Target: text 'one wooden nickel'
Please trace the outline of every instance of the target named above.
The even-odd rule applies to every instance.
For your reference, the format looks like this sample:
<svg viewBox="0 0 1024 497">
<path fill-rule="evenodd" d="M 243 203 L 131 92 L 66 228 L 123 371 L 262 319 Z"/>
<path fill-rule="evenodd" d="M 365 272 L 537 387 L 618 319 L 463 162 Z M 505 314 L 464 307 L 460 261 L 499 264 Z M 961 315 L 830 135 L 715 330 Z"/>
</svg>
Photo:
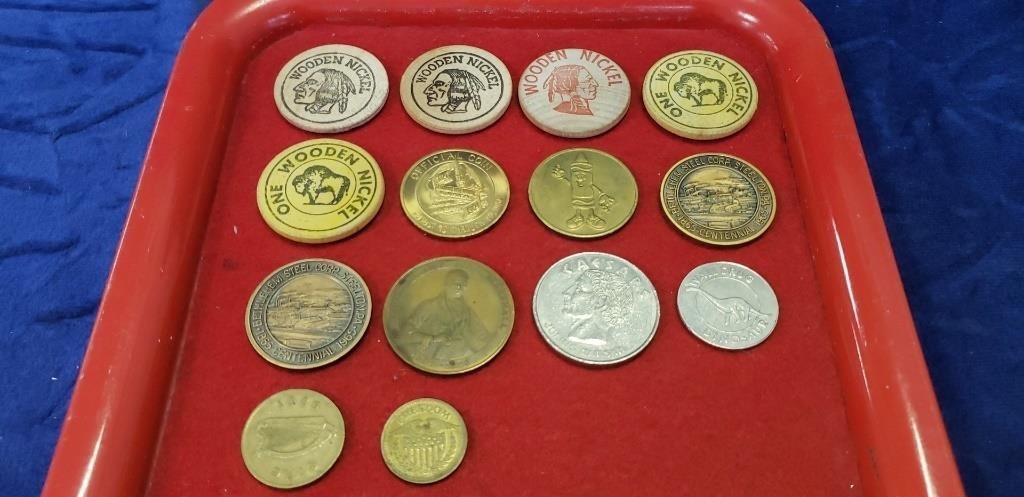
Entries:
<svg viewBox="0 0 1024 497">
<path fill-rule="evenodd" d="M 293 389 L 282 391 L 268 397 L 253 410 L 243 429 L 241 440 L 241 450 L 244 463 L 252 476 L 262 483 L 274 488 L 289 489 L 309 484 L 323 476 L 335 463 L 342 451 L 345 439 L 345 429 L 343 417 L 336 405 L 327 397 L 315 391 L 303 389 Z"/>
<path fill-rule="evenodd" d="M 406 481 L 418 484 L 428 484 L 444 479 L 456 470 L 464 458 L 468 444 L 468 432 L 465 422 L 457 410 L 448 403 L 433 398 L 419 398 L 403 404 L 387 420 L 381 434 L 381 453 L 386 464 L 393 474 Z"/>
<path fill-rule="evenodd" d="M 544 224 L 558 233 L 575 238 L 594 238 L 611 234 L 623 226 L 633 216 L 637 203 L 638 192 L 635 180 L 627 167 L 615 157 L 599 150 L 578 148 L 560 151 L 545 159 L 534 172 L 529 183 L 529 198 L 532 209 Z"/>
<path fill-rule="evenodd" d="M 542 55 L 530 63 L 521 75 L 518 91 L 519 102 L 528 119 L 544 131 L 559 136 L 571 138 L 584 138 L 604 133 L 620 121 L 625 114 L 630 102 L 630 83 L 621 67 L 607 56 L 594 51 L 576 48 L 568 48 L 553 51 Z"/>
<path fill-rule="evenodd" d="M 257 202 L 261 215 L 270 228 L 285 238 L 304 243 L 325 243 L 338 240 L 356 233 L 372 220 L 381 206 L 384 194 L 383 176 L 375 160 L 367 151 L 349 142 L 331 139 L 315 139 L 299 143 L 281 152 L 268 163 L 259 180 L 256 191 Z"/>
<path fill-rule="evenodd" d="M 407 113 L 422 126 L 441 133 L 454 134 L 470 133 L 490 126 L 501 117 L 509 106 L 513 90 L 510 73 L 502 61 L 486 50 L 466 45 L 451 45 L 430 50 L 414 60 L 408 67 L 402 77 L 400 92 L 403 105 Z"/>
<path fill-rule="evenodd" d="M 388 79 L 383 65 L 374 55 L 358 47 L 340 44 L 319 46 L 305 51 L 295 56 L 282 67 L 275 81 L 274 96 L 278 108 L 283 117 L 298 128 L 315 133 L 338 133 L 360 126 L 375 116 L 382 109 L 388 94 Z"/>
<path fill-rule="evenodd" d="M 444 238 L 461 238 L 473 236 L 486 230 L 498 221 L 507 208 L 509 199 L 509 184 L 504 172 L 492 159 L 475 151 L 456 149 L 438 151 L 421 159 L 405 174 L 401 189 L 401 201 L 404 212 L 415 225 L 427 233 Z"/>
<path fill-rule="evenodd" d="M 712 52 L 694 50 L 674 53 L 663 58 L 654 64 L 645 77 L 642 94 L 645 107 L 653 119 L 666 130 L 683 137 L 700 140 L 710 140 L 722 138 L 736 133 L 749 123 L 755 113 L 758 102 L 758 89 L 752 77 L 741 65 L 729 58 Z"/>
<path fill-rule="evenodd" d="M 245 324 L 250 343 L 262 357 L 273 364 L 290 369 L 309 369 L 325 365 L 337 360 L 352 350 L 362 337 L 368 325 L 371 306 L 370 294 L 365 283 L 357 273 L 346 265 L 326 259 L 306 259 L 287 264 L 277 269 L 263 280 L 253 293 L 247 306 Z"/>
<path fill-rule="evenodd" d="M 383 318 L 386 337 L 394 351 L 403 361 L 420 370 L 437 374 L 459 374 L 479 368 L 497 355 L 509 338 L 514 320 L 514 307 L 511 292 L 502 277 L 481 262 L 461 257 L 441 257 L 422 262 L 401 276 L 389 292 L 385 305 Z"/>
<path fill-rule="evenodd" d="M 631 263 L 615 255 L 596 252 L 585 252 L 569 256 L 557 262 L 547 270 L 540 280 L 535 291 L 533 303 L 534 318 L 544 340 L 558 353 L 577 362 L 593 365 L 609 365 L 624 362 L 639 354 L 652 340 L 657 328 L 660 312 L 656 290 L 643 272 Z"/>
<path fill-rule="evenodd" d="M 719 348 L 733 350 L 747 349 L 762 343 L 773 332 L 779 317 L 779 305 L 774 291 L 763 277 L 748 267 L 730 262 L 714 262 L 699 266 L 685 276 L 678 291 L 677 303 L 680 314 L 687 328 L 702 341 Z"/>
<path fill-rule="evenodd" d="M 661 198 L 663 210 L 674 225 L 689 237 L 714 245 L 736 245 L 752 241 L 765 232 L 774 219 L 778 205 L 773 188 L 762 172 L 744 160 L 734 156 L 718 153 L 705 153 L 688 157 L 675 164 L 662 179 Z"/>
</svg>

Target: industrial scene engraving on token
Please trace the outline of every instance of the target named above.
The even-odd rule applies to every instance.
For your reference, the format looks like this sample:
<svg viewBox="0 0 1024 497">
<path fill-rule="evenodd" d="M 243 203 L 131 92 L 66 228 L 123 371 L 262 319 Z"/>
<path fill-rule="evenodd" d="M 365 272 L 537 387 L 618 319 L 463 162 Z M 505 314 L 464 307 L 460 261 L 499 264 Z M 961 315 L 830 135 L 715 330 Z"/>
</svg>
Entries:
<svg viewBox="0 0 1024 497">
<path fill-rule="evenodd" d="M 402 405 L 387 420 L 381 434 L 381 453 L 386 464 L 393 474 L 406 481 L 418 484 L 432 483 L 445 478 L 457 469 L 464 457 L 468 446 L 468 433 L 465 422 L 457 410 L 448 403 L 433 398 L 419 398 Z"/>
<path fill-rule="evenodd" d="M 509 199 L 509 184 L 504 172 L 492 159 L 477 152 L 467 150 L 453 149 L 436 152 L 421 159 L 409 169 L 403 180 L 401 188 L 401 201 L 404 212 L 415 225 L 427 233 L 444 238 L 461 238 L 476 235 L 486 230 L 498 221 L 507 208 Z"/>
<path fill-rule="evenodd" d="M 762 343 L 773 332 L 779 317 L 779 306 L 777 298 L 771 287 L 763 277 L 748 267 L 733 262 L 714 262 L 698 266 L 685 276 L 680 286 L 677 297 L 678 309 L 686 326 L 696 337 L 715 347 L 732 350 L 748 349 Z"/>
</svg>

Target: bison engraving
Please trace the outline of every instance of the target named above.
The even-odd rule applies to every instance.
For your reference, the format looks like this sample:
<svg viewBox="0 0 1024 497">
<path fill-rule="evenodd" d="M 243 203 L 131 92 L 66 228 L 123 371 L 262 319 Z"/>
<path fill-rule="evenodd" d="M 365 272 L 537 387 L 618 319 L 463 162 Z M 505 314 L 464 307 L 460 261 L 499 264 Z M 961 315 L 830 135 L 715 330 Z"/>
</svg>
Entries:
<svg viewBox="0 0 1024 497">
<path fill-rule="evenodd" d="M 326 167 L 319 165 L 315 165 L 308 168 L 301 174 L 295 177 L 292 182 L 293 187 L 298 194 L 305 195 L 308 199 L 307 205 L 329 205 L 338 204 L 350 187 L 350 180 L 344 176 L 335 173 Z M 317 202 L 325 192 L 330 194 L 330 199 L 325 202 Z"/>
<path fill-rule="evenodd" d="M 692 100 L 696 107 L 708 105 L 718 105 L 723 103 L 725 99 L 727 86 L 725 82 L 714 78 L 706 77 L 700 74 L 691 72 L 683 75 L 679 81 L 675 84 L 673 90 L 683 98 Z M 714 98 L 714 102 L 705 103 L 705 96 L 710 96 Z"/>
</svg>

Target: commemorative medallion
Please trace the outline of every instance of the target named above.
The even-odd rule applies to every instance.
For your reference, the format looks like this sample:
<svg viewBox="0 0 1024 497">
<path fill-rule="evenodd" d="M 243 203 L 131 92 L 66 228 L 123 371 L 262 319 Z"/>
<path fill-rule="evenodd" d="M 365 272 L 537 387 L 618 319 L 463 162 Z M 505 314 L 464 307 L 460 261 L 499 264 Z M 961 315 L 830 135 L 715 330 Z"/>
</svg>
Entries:
<svg viewBox="0 0 1024 497">
<path fill-rule="evenodd" d="M 402 77 L 400 93 L 403 105 L 409 116 L 421 125 L 436 132 L 451 134 L 470 133 L 488 127 L 500 118 L 509 106 L 513 90 L 510 73 L 501 60 L 486 50 L 466 45 L 452 45 L 430 50 L 414 60 L 408 67 Z"/>
<path fill-rule="evenodd" d="M 319 133 L 338 133 L 360 126 L 374 117 L 382 109 L 388 94 L 388 79 L 383 65 L 374 55 L 360 48 L 348 45 L 323 45 L 305 51 L 292 58 L 281 69 L 274 84 L 274 98 L 281 115 L 294 126 L 307 131 Z"/>
<path fill-rule="evenodd" d="M 763 277 L 748 267 L 730 262 L 714 262 L 698 266 L 685 276 L 680 286 L 677 297 L 678 309 L 687 328 L 699 339 L 715 347 L 730 350 L 747 349 L 758 345 L 768 338 L 776 326 L 779 316 L 779 305 L 774 291 Z"/>
<path fill-rule="evenodd" d="M 457 410 L 448 403 L 433 398 L 419 398 L 403 404 L 387 420 L 381 433 L 381 453 L 386 465 L 393 474 L 408 482 L 418 484 L 428 484 L 444 479 L 456 470 L 464 458 L 468 444 L 468 433 L 465 422 Z"/>
<path fill-rule="evenodd" d="M 575 48 L 568 48 L 551 51 L 538 57 L 529 64 L 523 72 L 519 82 L 518 95 L 520 104 L 527 118 L 544 131 L 558 136 L 570 138 L 584 138 L 598 135 L 607 131 L 617 124 L 625 114 L 630 102 L 630 83 L 621 67 L 606 55 L 590 50 Z"/>
<path fill-rule="evenodd" d="M 461 238 L 473 236 L 486 230 L 498 221 L 507 208 L 509 200 L 509 184 L 504 172 L 491 158 L 470 150 L 452 149 L 433 153 L 421 159 L 406 173 L 401 186 L 401 201 L 403 210 L 411 221 L 420 229 L 432 235 L 445 238 Z"/>
<path fill-rule="evenodd" d="M 279 268 L 264 279 L 253 293 L 247 306 L 245 326 L 250 343 L 259 354 L 270 363 L 289 369 L 308 369 L 322 366 L 337 360 L 352 350 L 362 337 L 368 325 L 371 306 L 370 294 L 363 279 L 348 266 L 327 259 L 306 259 L 290 263 Z"/>
</svg>

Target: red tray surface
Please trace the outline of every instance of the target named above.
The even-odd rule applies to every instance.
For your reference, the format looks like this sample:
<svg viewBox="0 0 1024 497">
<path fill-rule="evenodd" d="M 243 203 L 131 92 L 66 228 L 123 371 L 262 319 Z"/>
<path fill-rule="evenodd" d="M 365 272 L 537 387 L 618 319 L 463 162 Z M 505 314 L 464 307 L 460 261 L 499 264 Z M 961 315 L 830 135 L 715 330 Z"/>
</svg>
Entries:
<svg viewBox="0 0 1024 497">
<path fill-rule="evenodd" d="M 861 157 L 845 164 L 808 163 L 809 147 L 792 129 L 793 102 L 810 97 L 778 89 L 801 79 L 780 67 L 777 53 L 742 28 L 744 17 L 715 17 L 715 1 L 662 10 L 619 7 L 622 13 L 580 12 L 474 15 L 452 9 L 448 14 L 377 12 L 329 18 L 318 1 L 285 18 L 218 3 L 203 18 L 261 19 L 264 39 L 247 51 L 240 33 L 230 62 L 219 61 L 216 53 L 180 59 L 79 387 L 44 495 L 134 495 L 144 487 L 148 496 L 281 495 L 252 479 L 238 452 L 241 429 L 250 411 L 265 397 L 284 388 L 313 388 L 333 398 L 345 416 L 347 437 L 340 461 L 322 480 L 291 495 L 449 495 L 954 496 L 961 492 L 936 412 Z M 263 222 L 255 206 L 255 183 L 268 160 L 286 147 L 314 136 L 289 125 L 276 111 L 271 88 L 278 70 L 293 54 L 327 42 L 354 44 L 379 56 L 394 86 L 410 60 L 427 50 L 445 44 L 470 44 L 490 50 L 508 65 L 515 79 L 533 58 L 552 49 L 577 46 L 600 51 L 622 64 L 634 88 L 631 109 L 619 125 L 595 139 L 569 140 L 547 135 L 528 122 L 515 103 L 496 125 L 473 135 L 454 137 L 425 131 L 404 113 L 395 86 L 383 111 L 365 126 L 338 136 L 366 148 L 382 166 L 388 193 L 377 219 L 355 237 L 321 247 L 294 243 L 275 235 Z M 431 376 L 409 368 L 389 349 L 381 324 L 383 298 L 400 274 L 418 262 L 441 255 L 466 255 L 488 264 L 506 279 L 516 300 L 516 322 L 510 341 L 494 361 L 475 373 L 454 377 Z M 593 369 L 563 360 L 544 344 L 532 320 L 531 303 L 535 282 L 554 261 L 578 251 L 606 251 L 629 259 L 649 275 L 661 299 L 661 325 L 646 352 L 620 367 Z M 259 281 L 281 264 L 308 257 L 332 258 L 355 268 L 367 281 L 374 303 L 370 329 L 355 350 L 336 364 L 309 372 L 289 372 L 266 363 L 249 345 L 243 324 L 246 301 Z M 661 212 L 657 193 L 664 172 L 680 158 L 708 150 L 738 155 L 757 165 L 774 184 L 779 214 L 763 238 L 740 248 L 717 249 L 693 242 L 674 229 Z M 665 53 L 700 48 L 725 54 L 746 66 L 759 85 L 762 100 L 753 122 L 738 135 L 711 143 L 687 141 L 663 131 L 645 113 L 639 91 L 645 71 Z M 571 147 L 596 147 L 623 159 L 637 179 L 641 198 L 634 217 L 619 233 L 596 241 L 573 241 L 547 230 L 529 210 L 526 187 L 534 167 L 552 152 Z M 510 208 L 492 231 L 465 241 L 443 241 L 422 234 L 403 216 L 397 193 L 403 174 L 417 159 L 438 149 L 471 148 L 496 159 L 511 180 Z M 674 305 L 681 277 L 698 264 L 727 259 L 755 268 L 773 285 L 782 315 L 773 337 L 753 350 L 733 353 L 708 347 L 685 331 Z M 469 427 L 470 445 L 463 466 L 446 481 L 426 487 L 408 485 L 389 474 L 379 454 L 379 432 L 390 412 L 404 401 L 423 396 L 442 398 L 460 409 Z M 167 260 L 127 260 L 133 224 L 146 226 L 144 201 L 163 195 L 171 211 L 148 241 L 172 259 L 165 293 L 131 298 L 166 315 L 133 316 L 110 302 L 125 264 L 160 284 Z M 853 265 L 823 248 L 829 240 L 820 218 L 834 200 L 809 191 L 807 186 L 845 174 L 830 167 L 852 167 L 851 199 L 874 239 L 857 241 L 852 250 L 881 251 L 880 266 Z M 878 379 L 856 344 L 868 345 L 875 335 L 857 335 L 862 317 L 851 279 L 873 277 L 872 268 L 882 274 L 877 283 L 893 296 L 866 323 L 877 326 L 888 315 L 897 330 L 884 355 L 906 347 L 908 357 L 883 356 L 905 382 Z M 160 138 L 174 118 L 179 126 L 199 126 L 212 136 L 188 145 L 180 163 L 157 155 Z M 125 337 L 102 358 L 99 330 L 117 316 L 125 316 L 120 332 L 148 336 L 146 352 L 125 355 Z M 123 390 L 87 377 L 97 363 L 138 369 Z M 127 462 L 129 474 L 102 473 L 96 482 L 87 461 Z M 886 393 L 894 387 L 907 391 L 891 408 L 897 419 L 879 420 Z M 850 123 L 821 138 L 859 148 Z M 195 99 L 204 82 L 226 89 L 223 101 Z M 154 168 L 178 168 L 165 174 L 167 193 L 157 190 Z M 300 2 L 279 1 L 259 7 L 285 13 Z M 119 419 L 127 435 L 105 435 L 102 429 Z M 79 407 L 90 384 L 98 392 L 89 407 Z M 94 420 L 77 429 L 73 417 L 97 415 Z M 753 9 L 765 9 L 761 2 L 735 2 Z M 822 89 L 844 96 L 835 83 Z M 908 440 L 880 440 L 910 433 Z M 828 58 L 822 71 L 835 73 Z M 175 305 L 152 303 L 159 296 Z M 848 121 L 848 108 L 835 109 Z M 301 20 L 329 21 L 286 25 Z"/>
</svg>

